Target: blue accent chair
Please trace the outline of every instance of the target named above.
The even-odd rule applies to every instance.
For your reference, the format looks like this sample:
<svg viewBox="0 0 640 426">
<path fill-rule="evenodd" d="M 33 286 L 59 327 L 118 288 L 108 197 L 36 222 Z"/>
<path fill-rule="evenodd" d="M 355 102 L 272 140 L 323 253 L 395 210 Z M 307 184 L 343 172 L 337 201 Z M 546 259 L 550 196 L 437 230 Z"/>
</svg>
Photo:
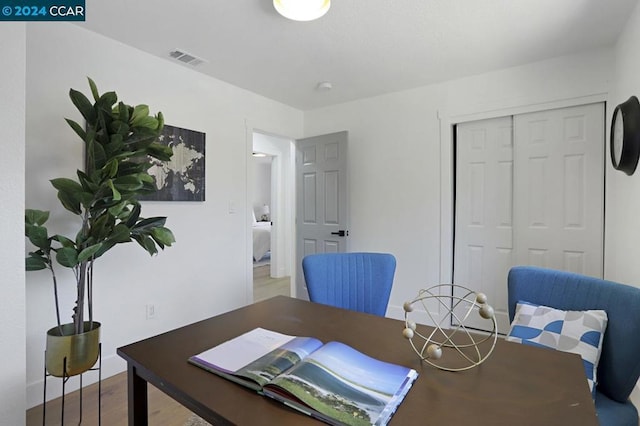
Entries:
<svg viewBox="0 0 640 426">
<path fill-rule="evenodd" d="M 563 310 L 581 310 L 598 309 L 607 311 L 608 322 L 604 337 L 597 373 L 597 381 L 595 397 L 595 405 L 600 425 L 623 426 L 638 426 L 639 422 L 637 408 L 630 402 L 629 397 L 640 375 L 640 288 L 568 272 L 525 266 L 519 266 L 511 269 L 508 276 L 508 299 L 509 319 L 513 321 L 517 301 L 522 300 Z"/>
<path fill-rule="evenodd" d="M 380 316 L 385 316 L 392 286 L 396 267 L 396 260 L 393 255 L 384 253 L 322 253 L 309 255 L 303 258 L 302 265 L 310 300 L 314 302 L 372 314 Z"/>
</svg>

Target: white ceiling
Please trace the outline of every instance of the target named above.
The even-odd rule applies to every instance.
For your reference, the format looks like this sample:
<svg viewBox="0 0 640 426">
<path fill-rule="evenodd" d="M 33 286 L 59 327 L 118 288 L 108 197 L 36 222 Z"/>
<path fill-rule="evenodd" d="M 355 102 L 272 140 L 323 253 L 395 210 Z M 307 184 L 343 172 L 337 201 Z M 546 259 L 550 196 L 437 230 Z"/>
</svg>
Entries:
<svg viewBox="0 0 640 426">
<path fill-rule="evenodd" d="M 78 25 L 171 61 L 169 51 L 179 48 L 208 61 L 192 69 L 299 109 L 306 110 L 415 87 L 611 45 L 615 42 L 638 0 L 333 0 L 330 11 L 319 20 L 311 22 L 294 22 L 281 17 L 273 8 L 271 0 L 86 0 L 87 22 Z M 331 91 L 318 91 L 315 86 L 322 81 L 329 81 L 334 85 Z"/>
</svg>

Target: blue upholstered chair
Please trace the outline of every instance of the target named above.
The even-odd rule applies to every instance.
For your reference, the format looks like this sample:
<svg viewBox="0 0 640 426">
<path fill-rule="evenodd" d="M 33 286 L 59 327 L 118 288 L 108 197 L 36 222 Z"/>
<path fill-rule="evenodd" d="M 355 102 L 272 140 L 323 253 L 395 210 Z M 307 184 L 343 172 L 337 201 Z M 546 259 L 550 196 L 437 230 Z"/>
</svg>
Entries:
<svg viewBox="0 0 640 426">
<path fill-rule="evenodd" d="M 324 253 L 309 255 L 303 258 L 302 265 L 310 300 L 314 302 L 377 315 L 384 316 L 386 312 L 395 273 L 396 261 L 394 255 L 383 253 Z"/>
<path fill-rule="evenodd" d="M 636 407 L 629 401 L 629 397 L 640 375 L 640 289 L 635 287 L 573 273 L 534 267 L 513 267 L 509 273 L 508 280 L 508 305 L 510 321 L 513 321 L 517 301 L 525 301 L 558 309 L 576 311 L 596 309 L 607 311 L 608 322 L 603 341 L 602 349 L 597 371 L 597 383 L 595 395 L 595 404 L 600 425 L 623 426 L 638 426 L 638 413 Z"/>
</svg>

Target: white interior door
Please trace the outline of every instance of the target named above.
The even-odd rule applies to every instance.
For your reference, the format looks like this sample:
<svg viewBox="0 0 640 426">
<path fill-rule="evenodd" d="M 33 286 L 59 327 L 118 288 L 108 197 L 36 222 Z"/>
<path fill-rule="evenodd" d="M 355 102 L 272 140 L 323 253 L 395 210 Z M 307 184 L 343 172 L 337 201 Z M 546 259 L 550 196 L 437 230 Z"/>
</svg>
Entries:
<svg viewBox="0 0 640 426">
<path fill-rule="evenodd" d="M 309 300 L 301 266 L 302 258 L 309 254 L 328 252 L 347 252 L 348 231 L 347 180 L 346 170 L 347 166 L 346 158 L 348 135 L 346 131 L 298 140 L 296 142 L 296 256 L 297 262 L 296 297 Z"/>
<path fill-rule="evenodd" d="M 599 277 L 603 277 L 604 171 L 604 105 L 600 103 L 459 124 L 456 128 L 456 187 L 454 265 L 454 283 L 486 293 L 495 311 L 499 332 L 506 333 L 509 327 L 507 308 L 507 273 L 513 265 L 534 265 L 576 272 Z M 464 324 L 485 330 L 491 324 L 473 315 Z"/>
<path fill-rule="evenodd" d="M 519 115 L 514 120 L 516 143 L 515 163 L 518 170 L 514 184 L 515 191 L 516 243 L 518 247 L 516 263 L 570 271 L 603 278 L 604 172 L 604 103 L 587 105 Z"/>
<path fill-rule="evenodd" d="M 454 283 L 486 294 L 490 303 L 495 309 L 499 330 L 509 324 L 505 281 L 509 268 L 513 265 L 513 229 L 513 153 L 512 120 L 511 116 L 493 119 L 464 123 L 457 126 L 456 145 L 456 187 L 454 276 Z M 465 324 L 475 328 L 486 329 L 487 321 L 474 314 L 466 320 Z"/>
</svg>

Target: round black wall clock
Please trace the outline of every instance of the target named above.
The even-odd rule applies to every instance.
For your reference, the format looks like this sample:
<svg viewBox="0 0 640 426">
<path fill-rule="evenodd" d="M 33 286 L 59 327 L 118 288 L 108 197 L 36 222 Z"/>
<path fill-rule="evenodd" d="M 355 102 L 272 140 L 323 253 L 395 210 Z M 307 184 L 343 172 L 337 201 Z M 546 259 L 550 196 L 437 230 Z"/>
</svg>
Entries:
<svg viewBox="0 0 640 426">
<path fill-rule="evenodd" d="M 636 96 L 632 96 L 626 101 L 618 105 L 614 110 L 612 119 L 610 141 L 611 160 L 614 168 L 624 172 L 628 175 L 632 175 L 636 169 L 640 155 L 640 104 Z"/>
</svg>

